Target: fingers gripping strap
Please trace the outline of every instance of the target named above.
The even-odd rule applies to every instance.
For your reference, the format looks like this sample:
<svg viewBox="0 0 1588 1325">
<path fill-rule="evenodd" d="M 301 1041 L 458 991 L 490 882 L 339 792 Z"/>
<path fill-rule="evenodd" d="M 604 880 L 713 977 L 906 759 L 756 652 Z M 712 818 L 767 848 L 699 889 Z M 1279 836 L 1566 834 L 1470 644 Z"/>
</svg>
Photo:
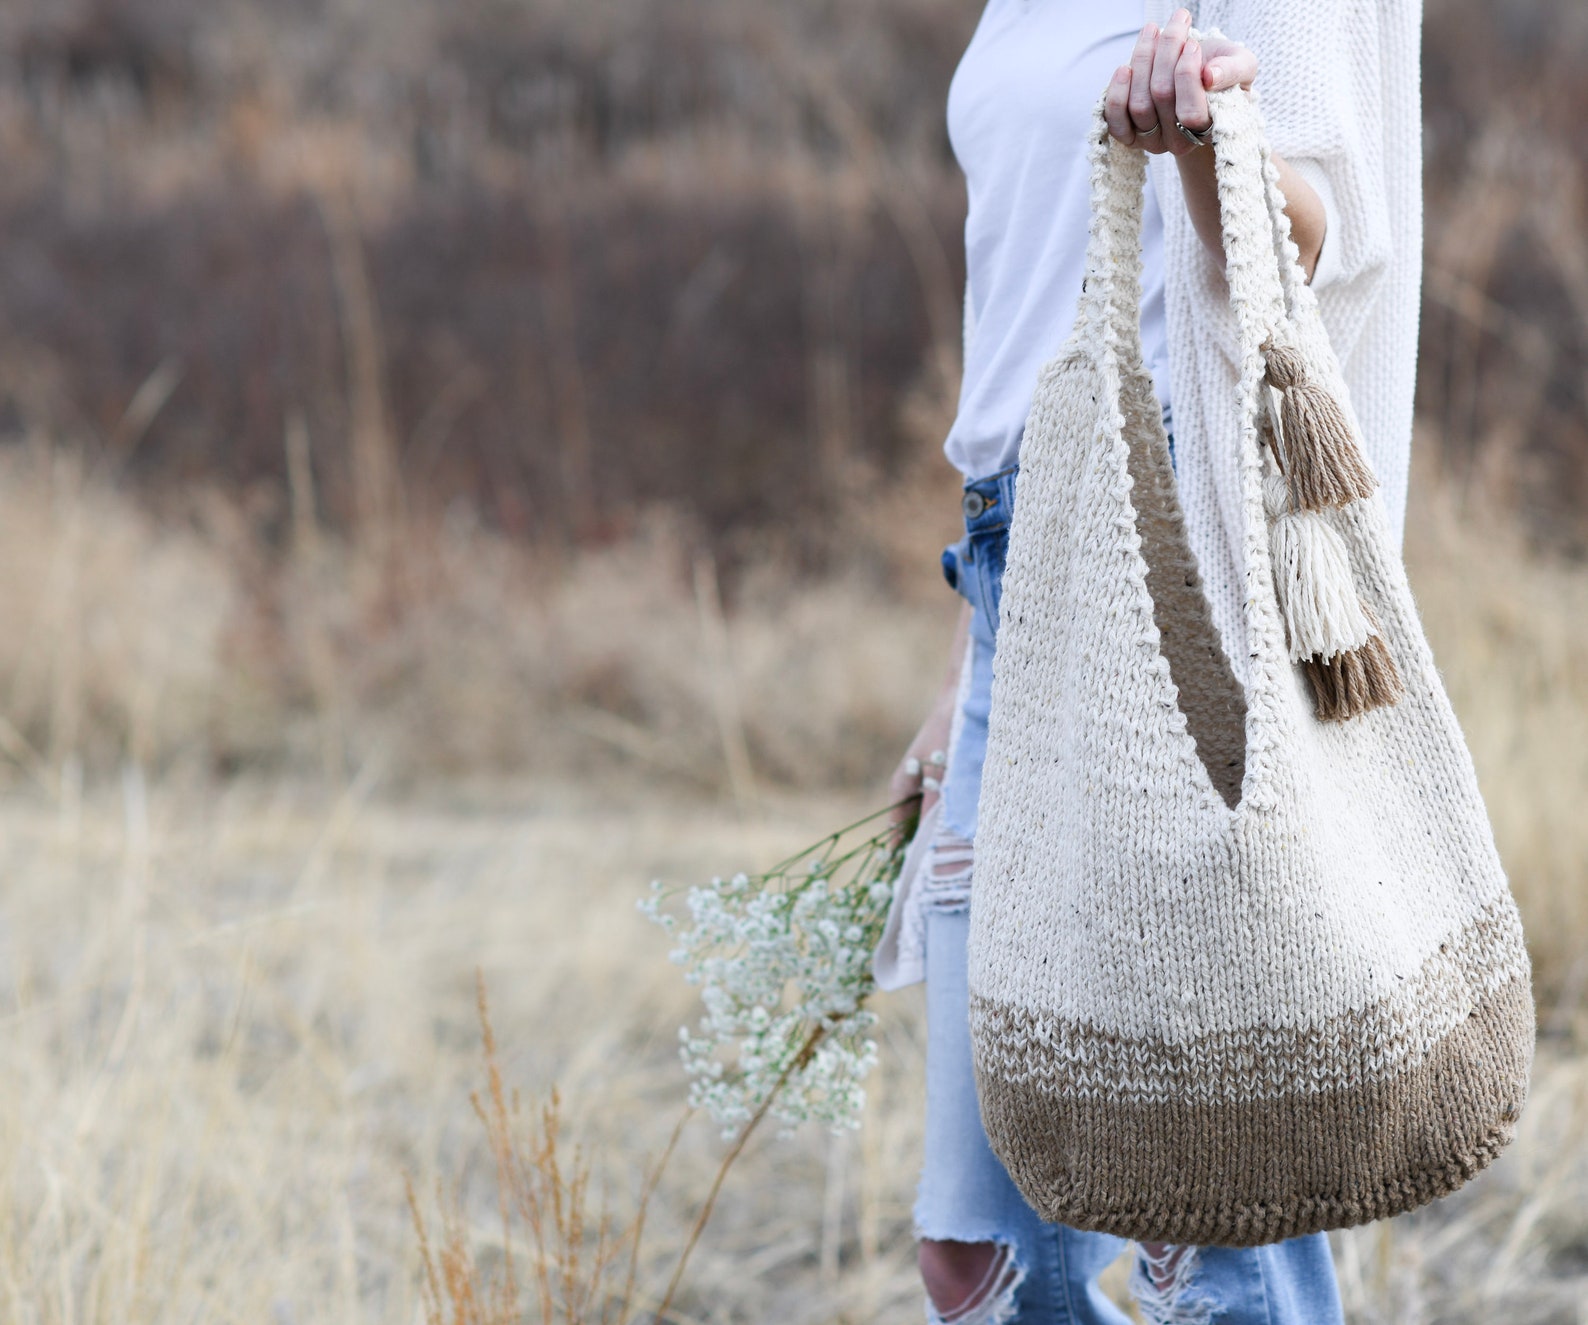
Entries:
<svg viewBox="0 0 1588 1325">
<path fill-rule="evenodd" d="M 1228 285 L 1240 332 L 1242 361 L 1254 361 L 1269 339 L 1287 340 L 1289 312 L 1308 296 L 1275 168 L 1261 131 L 1257 110 L 1244 90 L 1209 93 Z M 1077 322 L 1113 341 L 1123 370 L 1140 365 L 1141 238 L 1147 154 L 1118 142 L 1109 133 L 1100 99 L 1094 112 L 1090 155 L 1093 222 L 1088 242 L 1085 285 Z"/>
</svg>

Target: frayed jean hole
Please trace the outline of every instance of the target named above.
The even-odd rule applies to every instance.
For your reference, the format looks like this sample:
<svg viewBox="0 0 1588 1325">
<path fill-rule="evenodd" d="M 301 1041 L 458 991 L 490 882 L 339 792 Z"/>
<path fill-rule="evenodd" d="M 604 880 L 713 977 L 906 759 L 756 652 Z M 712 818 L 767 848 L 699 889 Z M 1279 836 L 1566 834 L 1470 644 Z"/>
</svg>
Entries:
<svg viewBox="0 0 1588 1325">
<path fill-rule="evenodd" d="M 995 1254 L 979 1283 L 954 1307 L 944 1311 L 933 1301 L 929 1292 L 927 1302 L 927 1325 L 1012 1325 L 1017 1311 L 1016 1295 L 1026 1273 L 1015 1254 L 1012 1244 L 999 1242 L 994 1244 Z"/>
<path fill-rule="evenodd" d="M 974 848 L 970 841 L 947 829 L 940 829 L 930 848 L 928 865 L 921 885 L 926 905 L 946 911 L 963 910 L 968 904 L 974 868 Z"/>
<path fill-rule="evenodd" d="M 1130 1281 L 1130 1289 L 1137 1302 L 1146 1325 L 1210 1325 L 1214 1317 L 1214 1304 L 1193 1288 L 1201 1268 L 1198 1248 L 1164 1244 L 1155 1252 L 1144 1245 L 1140 1245 Z"/>
</svg>

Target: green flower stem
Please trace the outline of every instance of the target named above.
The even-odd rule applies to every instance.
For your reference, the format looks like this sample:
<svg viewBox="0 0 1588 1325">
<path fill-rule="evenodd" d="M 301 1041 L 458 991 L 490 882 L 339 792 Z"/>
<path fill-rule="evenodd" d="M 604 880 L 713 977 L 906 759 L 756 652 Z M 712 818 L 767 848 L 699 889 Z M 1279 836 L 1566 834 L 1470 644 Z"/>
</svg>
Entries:
<svg viewBox="0 0 1588 1325">
<path fill-rule="evenodd" d="M 711 1216 L 728 1172 L 742 1153 L 755 1130 L 765 1117 L 780 1092 L 794 1074 L 808 1065 L 828 1030 L 825 1024 L 813 1030 L 798 1054 L 786 1067 L 755 1113 L 744 1126 L 720 1164 L 708 1194 L 679 1258 L 661 1303 L 653 1318 L 653 1325 L 663 1325 L 692 1254 Z"/>
</svg>

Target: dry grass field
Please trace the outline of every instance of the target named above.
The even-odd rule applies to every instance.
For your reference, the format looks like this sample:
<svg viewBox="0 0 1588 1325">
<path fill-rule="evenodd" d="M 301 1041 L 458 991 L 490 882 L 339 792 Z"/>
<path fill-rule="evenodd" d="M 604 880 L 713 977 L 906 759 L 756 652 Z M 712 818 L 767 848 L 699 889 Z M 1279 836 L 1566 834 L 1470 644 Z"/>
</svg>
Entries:
<svg viewBox="0 0 1588 1325">
<path fill-rule="evenodd" d="M 404 775 L 396 743 L 427 731 L 428 694 L 503 682 L 469 670 L 467 641 L 414 678 L 408 704 L 340 775 L 254 769 L 231 777 L 167 754 L 159 773 L 130 757 L 117 777 L 52 777 L 49 753 L 6 728 L 15 781 L 0 807 L 0 1074 L 0 1300 L 5 1319 L 45 1325 L 132 1321 L 408 1322 L 422 1319 L 418 1246 L 403 1191 L 410 1178 L 434 1232 L 459 1208 L 462 1236 L 486 1279 L 503 1264 L 493 1169 L 469 1095 L 484 1086 L 474 995 L 476 970 L 489 991 L 506 1082 L 532 1106 L 555 1086 L 620 1226 L 678 1114 L 684 1085 L 673 1048 L 691 996 L 633 903 L 653 876 L 680 883 L 773 860 L 877 802 L 875 791 L 805 792 L 766 777 L 743 805 L 711 785 L 722 746 L 651 746 L 623 727 L 595 737 L 577 705 L 558 715 L 553 693 L 472 695 L 560 750 L 603 746 L 560 776 Z M 1588 1321 L 1588 1065 L 1584 1045 L 1588 840 L 1579 800 L 1588 780 L 1588 576 L 1528 558 L 1512 535 L 1427 481 L 1415 505 L 1409 553 L 1431 633 L 1465 719 L 1539 960 L 1543 1050 L 1521 1141 L 1490 1175 L 1438 1208 L 1339 1238 L 1339 1266 L 1353 1323 Z M 174 541 L 104 493 L 51 504 L 49 483 L 13 470 L 0 488 L 0 561 L 16 579 L 0 597 L 0 661 L 19 701 L 42 675 L 47 722 L 83 732 L 120 711 L 138 740 L 174 751 L 195 714 L 246 706 L 247 689 L 226 666 L 224 604 L 239 592 L 197 543 Z M 920 1319 L 908 1219 L 920 1135 L 921 1005 L 907 994 L 882 1000 L 881 1059 L 860 1133 L 758 1139 L 733 1173 L 682 1294 L 679 1319 L 726 1322 L 904 1322 Z M 845 587 L 786 587 L 772 618 L 747 609 L 727 620 L 724 650 L 683 572 L 634 583 L 642 557 L 614 565 L 571 566 L 581 613 L 624 622 L 644 598 L 643 620 L 608 638 L 598 671 L 630 666 L 677 688 L 664 703 L 714 731 L 708 697 L 678 679 L 730 663 L 745 726 L 828 760 L 847 738 L 802 714 L 839 694 L 880 741 L 901 738 L 931 676 L 919 661 L 946 624 L 937 605 L 881 611 Z M 652 1202 L 636 1303 L 653 1303 L 723 1149 L 708 1122 L 694 1121 Z M 522 620 L 501 624 L 498 647 L 511 661 L 518 631 L 560 628 L 558 594 L 491 605 Z M 756 662 L 802 613 L 812 616 L 799 668 Z M 338 611 L 301 588 L 296 627 Z"/>
<path fill-rule="evenodd" d="M 566 1173 L 590 1166 L 589 1212 L 622 1236 L 683 1106 L 676 1036 L 691 995 L 634 903 L 654 877 L 678 884 L 766 864 L 871 809 L 938 676 L 955 609 L 935 566 L 957 516 L 939 444 L 954 399 L 963 193 L 942 132 L 943 91 L 978 8 L 972 0 L 6 0 L 0 16 L 0 1056 L 0 1321 L 31 1325 L 425 1322 L 426 1274 L 408 1183 L 432 1242 L 467 1255 L 445 1296 L 447 1325 L 493 1325 L 488 1287 L 536 1272 L 522 1229 L 504 1246 L 494 1157 L 471 1097 L 486 1087 L 475 978 L 488 990 L 504 1084 L 521 1095 L 520 1143 L 556 1088 Z M 1587 84 L 1588 10 L 1573 0 L 1429 0 L 1424 58 L 1429 241 L 1409 562 L 1436 652 L 1467 731 L 1535 954 L 1542 1040 L 1534 1095 L 1516 1148 L 1479 1183 L 1438 1207 L 1337 1239 L 1351 1325 L 1588 1325 L 1588 262 Z M 922 1318 L 909 1221 L 921 1133 L 922 1005 L 911 993 L 879 1000 L 881 1055 L 858 1134 L 758 1137 L 731 1174 L 673 1316 L 718 1325 L 902 1325 Z M 648 1205 L 632 1320 L 649 1320 L 724 1150 L 710 1124 L 693 1121 Z M 523 1321 L 595 1319 L 532 1306 Z"/>
</svg>

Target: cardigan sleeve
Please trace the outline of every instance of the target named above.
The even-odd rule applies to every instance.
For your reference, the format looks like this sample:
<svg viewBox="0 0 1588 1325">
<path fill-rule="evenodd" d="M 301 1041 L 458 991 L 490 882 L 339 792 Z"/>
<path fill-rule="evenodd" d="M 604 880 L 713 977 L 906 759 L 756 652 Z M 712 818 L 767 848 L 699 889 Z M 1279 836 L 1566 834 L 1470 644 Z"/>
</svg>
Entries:
<svg viewBox="0 0 1588 1325">
<path fill-rule="evenodd" d="M 1420 266 L 1420 252 L 1407 252 L 1407 221 L 1414 220 L 1420 246 L 1420 207 L 1405 198 L 1407 181 L 1395 178 L 1392 163 L 1420 162 L 1419 40 L 1421 0 L 1319 0 L 1304 9 L 1274 0 L 1232 0 L 1219 26 L 1259 56 L 1257 88 L 1272 146 L 1320 193 L 1329 221 L 1314 286 L 1333 344 L 1342 361 L 1350 360 L 1377 301 L 1405 263 Z M 1416 218 L 1396 214 L 1409 205 L 1418 207 Z M 1420 177 L 1409 182 L 1420 197 Z"/>
<path fill-rule="evenodd" d="M 1333 186 L 1328 172 L 1315 160 L 1299 158 L 1291 162 L 1292 166 L 1319 196 L 1325 216 L 1325 231 L 1322 245 L 1310 283 L 1316 294 L 1339 284 L 1345 271 L 1341 242 L 1330 242 L 1331 236 L 1339 233 L 1338 206 L 1333 193 Z"/>
</svg>

